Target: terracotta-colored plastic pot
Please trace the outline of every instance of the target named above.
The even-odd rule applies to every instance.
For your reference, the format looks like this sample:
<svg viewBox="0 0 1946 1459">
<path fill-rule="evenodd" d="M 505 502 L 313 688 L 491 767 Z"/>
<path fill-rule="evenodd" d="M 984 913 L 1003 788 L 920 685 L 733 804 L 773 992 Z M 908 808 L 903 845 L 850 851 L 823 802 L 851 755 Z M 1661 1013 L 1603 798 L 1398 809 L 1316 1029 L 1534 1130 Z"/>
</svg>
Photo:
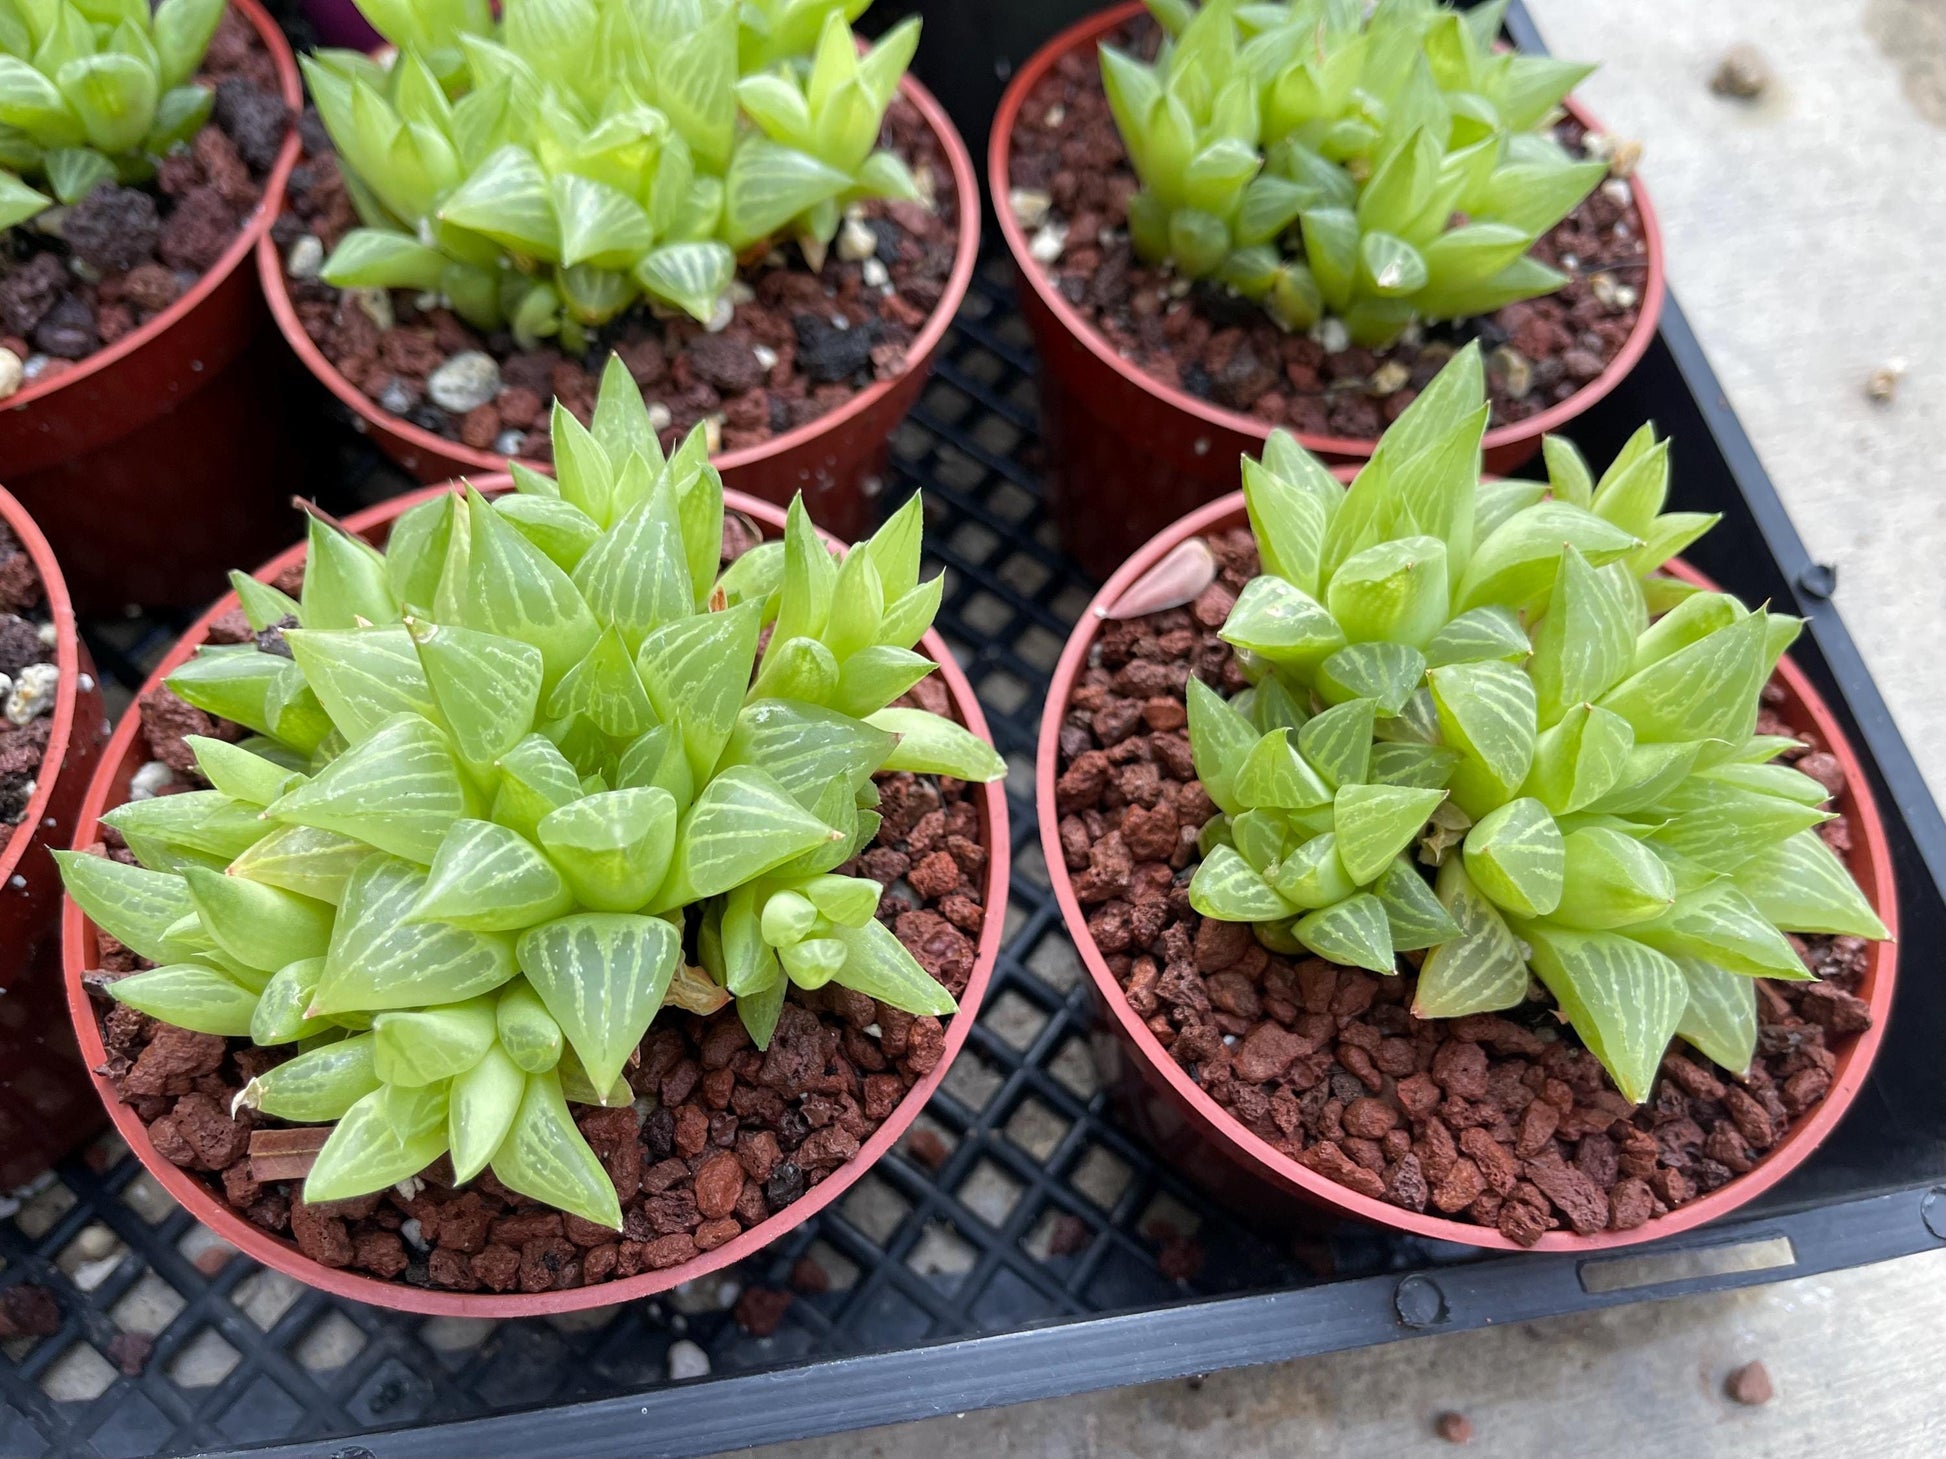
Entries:
<svg viewBox="0 0 1946 1459">
<path fill-rule="evenodd" d="M 0 406 L 0 471 L 57 550 L 82 616 L 110 615 L 129 602 L 190 607 L 218 591 L 229 564 L 260 559 L 288 537 L 288 509 L 274 483 L 295 476 L 278 468 L 289 456 L 284 399 L 275 387 L 285 368 L 247 260 L 277 214 L 300 144 L 293 126 L 264 185 L 262 200 L 220 258 L 181 298 L 146 323 L 54 378 L 29 383 Z M 276 64 L 281 92 L 295 115 L 303 100 L 299 73 L 283 33 L 255 0 L 230 0 L 257 33 Z"/>
<path fill-rule="evenodd" d="M 1242 496 L 1236 492 L 1188 515 L 1148 543 L 1112 575 L 1085 612 L 1059 660 L 1045 708 L 1036 767 L 1037 801 L 1042 843 L 1054 894 L 1090 976 L 1101 1018 L 1095 1045 L 1098 1063 L 1131 1118 L 1171 1163 L 1242 1211 L 1315 1226 L 1320 1216 L 1348 1216 L 1427 1238 L 1498 1250 L 1585 1251 L 1636 1244 L 1704 1225 L 1755 1198 L 1803 1163 L 1834 1128 L 1864 1083 L 1891 1008 L 1898 949 L 1894 940 L 1871 944 L 1858 994 L 1870 1005 L 1872 1024 L 1841 1047 L 1826 1098 L 1801 1117 L 1752 1171 L 1633 1230 L 1581 1236 L 1559 1231 L 1546 1233 L 1534 1248 L 1521 1248 L 1492 1227 L 1443 1218 L 1359 1195 L 1300 1164 L 1251 1132 L 1189 1077 L 1136 1014 L 1089 932 L 1060 846 L 1055 791 L 1059 770 L 1059 731 L 1074 687 L 1087 666 L 1104 613 L 1173 547 L 1189 538 L 1248 527 Z M 1862 767 L 1837 720 L 1803 672 L 1786 657 L 1777 671 L 1788 697 L 1776 710 L 1787 721 L 1814 729 L 1843 766 L 1847 788 L 1836 807 L 1850 819 L 1853 845 L 1846 864 L 1895 940 L 1898 910 L 1889 846 Z M 1715 585 L 1677 561 L 1666 570 L 1706 586 Z"/>
<path fill-rule="evenodd" d="M 947 1030 L 939 1066 L 912 1088 L 853 1158 L 793 1204 L 728 1243 L 674 1268 L 540 1295 L 469 1293 L 423 1288 L 323 1266 L 303 1255 L 294 1243 L 249 1223 L 198 1178 L 156 1154 L 145 1126 L 105 1079 L 94 1076 L 94 1087 L 119 1131 L 150 1173 L 203 1224 L 256 1260 L 313 1287 L 378 1306 L 423 1313 L 498 1318 L 537 1316 L 612 1305 L 659 1293 L 747 1257 L 830 1204 L 899 1141 L 939 1085 L 970 1032 L 993 971 L 1003 933 L 1010 857 L 1005 789 L 998 782 L 984 787 L 978 801 L 982 839 L 989 852 L 982 904 L 989 909 L 977 947 L 975 966 Z M 71 899 L 63 902 L 61 978 L 70 1017 L 89 1069 L 105 1062 L 96 1004 L 82 984 L 83 973 L 99 965 L 97 931 Z M 147 756 L 139 741 L 139 716 L 131 711 L 118 726 L 80 807 L 73 843 L 82 848 L 99 839 L 98 817 L 127 798 L 130 779 Z M 983 739 L 991 737 L 975 694 L 939 634 L 929 631 L 919 647 L 936 662 L 959 720 Z M 346 527 L 380 543 L 399 513 L 450 488 L 444 485 L 389 501 L 346 519 Z M 158 666 L 144 691 L 193 656 L 215 618 L 238 605 L 228 593 L 195 622 Z M 783 531 L 785 513 L 769 503 L 726 492 L 726 502 L 777 534 Z M 303 559 L 303 547 L 289 548 L 257 571 L 266 582 Z M 488 495 L 511 486 L 505 475 L 472 479 Z"/>
<path fill-rule="evenodd" d="M 65 847 L 109 729 L 94 665 L 77 630 L 75 612 L 52 550 L 28 513 L 6 490 L 0 488 L 0 517 L 27 553 L 40 580 L 56 636 L 53 660 L 61 676 L 38 782 L 19 824 L 0 828 L 0 1008 L 0 1192 L 22 1186 L 99 1129 L 104 1122 L 62 1007 L 57 936 L 61 890 L 50 848 Z"/>
<path fill-rule="evenodd" d="M 713 459 L 728 489 L 782 505 L 801 491 L 813 520 L 844 541 L 868 535 L 887 476 L 891 437 L 917 398 L 971 280 L 979 248 L 979 192 L 970 157 L 946 113 L 926 89 L 908 76 L 901 83 L 901 95 L 919 111 L 937 138 L 950 167 L 959 223 L 955 258 L 940 301 L 908 349 L 906 369 L 897 377 L 872 383 L 835 410 L 756 445 L 719 453 Z M 506 471 L 510 458 L 449 439 L 384 410 L 339 371 L 304 330 L 290 295 L 282 257 L 267 236 L 259 248 L 258 269 L 273 313 L 290 346 L 314 376 L 355 414 L 359 427 L 406 470 L 422 481 L 435 482 L 466 474 Z M 546 462 L 521 463 L 550 471 Z"/>
<path fill-rule="evenodd" d="M 1023 109 L 1038 84 L 1065 56 L 1085 48 L 1090 58 L 1101 40 L 1146 11 L 1142 0 L 1129 0 L 1084 20 L 1055 36 L 1018 71 L 1003 97 L 989 138 L 988 177 L 1000 229 L 1015 263 L 1020 304 L 1035 338 L 1040 365 L 1041 435 L 1048 451 L 1050 492 L 1065 548 L 1098 578 L 1110 572 L 1138 545 L 1191 509 L 1234 488 L 1238 455 L 1259 455 L 1272 426 L 1153 379 L 1119 354 L 1054 287 L 1045 270 L 1028 252 L 1029 239 L 1006 203 L 1011 191 L 1011 141 Z M 1608 394 L 1632 369 L 1654 336 L 1664 295 L 1664 254 L 1655 216 L 1639 179 L 1632 184 L 1648 251 L 1639 318 L 1619 353 L 1600 374 L 1569 398 L 1525 420 L 1488 430 L 1484 442 L 1487 469 L 1508 472 L 1534 455 L 1544 434 L 1557 431 Z M 1301 445 L 1328 461 L 1368 458 L 1377 441 L 1299 434 Z M 1586 110 L 1570 99 L 1566 109 L 1589 130 L 1600 130 Z"/>
</svg>

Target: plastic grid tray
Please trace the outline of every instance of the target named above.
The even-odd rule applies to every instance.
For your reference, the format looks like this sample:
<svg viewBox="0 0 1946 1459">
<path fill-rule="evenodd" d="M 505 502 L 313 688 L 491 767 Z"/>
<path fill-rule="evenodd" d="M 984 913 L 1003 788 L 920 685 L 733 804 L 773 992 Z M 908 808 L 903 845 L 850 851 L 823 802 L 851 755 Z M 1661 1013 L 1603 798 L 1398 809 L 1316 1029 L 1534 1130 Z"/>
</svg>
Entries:
<svg viewBox="0 0 1946 1459">
<path fill-rule="evenodd" d="M 110 1455 L 226 1450 L 318 1455 L 694 1453 L 908 1417 L 1856 1264 L 1946 1241 L 1946 1120 L 1927 1048 L 1946 1020 L 1930 948 L 1946 922 L 1936 887 L 1946 835 L 1830 604 L 1824 575 L 1804 554 L 1676 309 L 1636 380 L 1585 427 L 1584 442 L 1597 454 L 1648 413 L 1679 437 L 1678 481 L 1729 515 L 1711 570 L 1746 593 L 1769 593 L 1812 617 L 1800 654 L 1843 698 L 1872 755 L 1899 855 L 1909 959 L 1896 1028 L 1863 1106 L 1894 1115 L 1841 1152 L 1829 1150 L 1736 1223 L 1599 1263 L 1544 1256 L 1477 1261 L 1474 1253 L 1348 1226 L 1295 1247 L 1257 1237 L 1176 1180 L 1114 1122 L 1088 1050 L 1089 993 L 1046 888 L 1032 811 L 1031 758 L 1048 673 L 1090 588 L 1058 550 L 1040 504 L 1031 355 L 1001 267 L 978 278 L 930 388 L 897 437 L 888 504 L 924 486 L 933 554 L 950 578 L 940 625 L 972 678 L 1009 764 L 1016 874 L 1007 909 L 1009 935 L 980 1024 L 921 1123 L 949 1152 L 937 1171 L 902 1147 L 837 1205 L 740 1269 L 658 1301 L 559 1319 L 493 1323 L 394 1315 L 329 1299 L 238 1257 L 179 1210 L 111 1136 L 0 1220 L 0 1286 L 32 1281 L 55 1289 L 65 1317 L 56 1336 L 0 1344 L 0 1455 Z M 808 1255 L 825 1270 L 831 1291 L 795 1297 L 775 1336 L 751 1338 L 729 1316 L 740 1285 L 787 1288 L 794 1263 Z M 172 621 L 137 618 L 90 631 L 99 663 L 127 691 L 176 630 Z M 331 497 L 347 506 L 403 484 L 341 431 L 327 439 Z M 123 1377 L 104 1354 L 121 1331 L 154 1337 L 144 1371 Z M 671 1385 L 668 1350 L 683 1338 L 705 1349 L 713 1376 Z"/>
</svg>

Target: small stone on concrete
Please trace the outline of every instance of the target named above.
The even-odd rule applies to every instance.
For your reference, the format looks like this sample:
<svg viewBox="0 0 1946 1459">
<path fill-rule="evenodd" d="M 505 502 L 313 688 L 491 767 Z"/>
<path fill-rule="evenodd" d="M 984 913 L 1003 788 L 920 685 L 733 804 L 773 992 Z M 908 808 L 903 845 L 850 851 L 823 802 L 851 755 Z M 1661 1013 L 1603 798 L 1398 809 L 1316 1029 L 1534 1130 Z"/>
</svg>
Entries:
<svg viewBox="0 0 1946 1459">
<path fill-rule="evenodd" d="M 1473 1429 L 1470 1420 L 1463 1414 L 1453 1411 L 1439 1413 L 1432 1425 L 1436 1436 L 1447 1442 L 1455 1444 L 1466 1444 L 1471 1440 Z"/>
<path fill-rule="evenodd" d="M 1740 43 L 1725 53 L 1710 81 L 1711 90 L 1720 95 L 1743 100 L 1751 100 L 1761 96 L 1768 86 L 1771 78 L 1769 65 L 1761 53 L 1752 45 Z"/>
<path fill-rule="evenodd" d="M 1724 1388 L 1726 1396 L 1736 1403 L 1746 1406 L 1759 1406 L 1768 1402 L 1773 1397 L 1773 1386 L 1765 1365 L 1760 1361 L 1753 1361 L 1734 1369 L 1726 1378 Z"/>
</svg>

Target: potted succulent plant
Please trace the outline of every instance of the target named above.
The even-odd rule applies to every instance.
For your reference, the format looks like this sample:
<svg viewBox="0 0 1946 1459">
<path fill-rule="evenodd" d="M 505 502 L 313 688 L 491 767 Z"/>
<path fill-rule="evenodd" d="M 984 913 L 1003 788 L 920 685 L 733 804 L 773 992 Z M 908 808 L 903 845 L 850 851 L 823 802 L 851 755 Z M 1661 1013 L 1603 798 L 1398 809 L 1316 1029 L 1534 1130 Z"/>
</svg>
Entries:
<svg viewBox="0 0 1946 1459">
<path fill-rule="evenodd" d="M 263 489 L 280 457 L 276 410 L 267 408 L 261 367 L 236 363 L 267 330 L 260 296 L 243 263 L 270 222 L 297 147 L 291 120 L 301 97 L 297 69 L 280 31 L 254 0 L 166 0 L 159 6 L 16 5 L 0 21 L 0 442 L 0 467 L 59 552 L 83 612 L 113 611 L 128 602 L 205 602 L 239 553 L 252 560 L 274 548 L 281 530 L 276 494 Z"/>
<path fill-rule="evenodd" d="M 1145 1120 L 1185 1164 L 1425 1235 L 1482 1246 L 1580 1248 L 1644 1240 L 1717 1217 L 1780 1179 L 1819 1143 L 1862 1082 L 1893 992 L 1895 903 L 1889 857 L 1868 789 L 1835 721 L 1786 657 L 1799 620 L 1739 604 L 1670 561 L 1715 518 L 1666 512 L 1668 449 L 1645 427 L 1598 480 L 1566 441 L 1548 439 L 1549 481 L 1480 480 L 1480 442 L 1488 416 L 1479 350 L 1467 346 L 1392 427 L 1347 489 L 1281 431 L 1243 471 L 1243 494 L 1210 504 L 1161 535 L 1111 579 L 1063 654 L 1050 697 L 1038 762 L 1042 832 L 1056 892 L 1094 980 Z"/>
<path fill-rule="evenodd" d="M 233 1243 L 300 1279 L 375 1303 L 421 1311 L 520 1315 L 625 1301 L 735 1261 L 832 1199 L 905 1129 L 964 1037 L 1000 938 L 1007 854 L 1001 772 L 968 689 L 928 630 L 941 583 L 919 581 L 921 514 L 916 500 L 840 561 L 795 503 L 788 514 L 725 496 L 696 431 L 665 461 L 632 378 L 612 363 L 589 431 L 564 418 L 558 480 L 518 468 L 511 482 L 426 492 L 356 522 L 386 547 L 326 522 L 196 626 L 143 697 L 139 728 L 167 778 L 136 749 L 137 717 L 125 722 L 85 805 L 75 852 L 61 858 L 70 897 L 65 984 L 85 1054 L 128 1142 L 179 1200 Z M 783 533 L 761 545 L 752 517 Z"/>
<path fill-rule="evenodd" d="M 1495 48 L 1504 2 L 1460 12 L 1428 0 L 1367 7 L 1341 0 L 1272 5 L 1158 0 L 1117 5 L 1056 36 L 1011 81 L 990 137 L 989 181 L 1039 352 L 1052 484 L 1068 548 L 1100 575 L 1171 520 L 1230 487 L 1230 462 L 1282 426 L 1327 459 L 1358 460 L 1460 344 L 1478 338 L 1488 350 L 1492 413 L 1485 443 L 1488 466 L 1508 470 L 1625 376 L 1653 334 L 1662 296 L 1661 247 L 1647 199 L 1632 176 L 1639 147 L 1606 137 L 1566 94 L 1591 68 Z M 1114 482 L 1114 511 L 1095 495 Z"/>
<path fill-rule="evenodd" d="M 297 172 L 286 218 L 259 257 L 266 288 L 287 338 L 312 371 L 421 480 L 552 459 L 549 396 L 586 420 L 600 361 L 612 347 L 626 360 L 668 445 L 701 422 L 727 485 L 782 504 L 801 491 L 819 523 L 848 539 L 866 530 L 887 466 L 888 437 L 913 401 L 969 281 L 977 250 L 977 194 L 969 159 L 943 111 L 904 73 L 919 38 L 915 19 L 862 49 L 846 22 L 864 7 L 811 0 L 636 6 L 617 0 L 513 0 L 496 20 L 484 8 L 424 3 L 364 7 L 397 51 L 377 60 L 339 51 L 306 60 L 308 79 L 331 145 Z M 593 49 L 557 36 L 600 36 Z"/>
<path fill-rule="evenodd" d="M 53 553 L 28 514 L 9 493 L 0 488 L 0 1190 L 15 1190 L 100 1127 L 100 1113 L 81 1071 L 58 991 L 59 880 L 49 850 L 67 840 L 108 729 L 100 689 Z"/>
</svg>

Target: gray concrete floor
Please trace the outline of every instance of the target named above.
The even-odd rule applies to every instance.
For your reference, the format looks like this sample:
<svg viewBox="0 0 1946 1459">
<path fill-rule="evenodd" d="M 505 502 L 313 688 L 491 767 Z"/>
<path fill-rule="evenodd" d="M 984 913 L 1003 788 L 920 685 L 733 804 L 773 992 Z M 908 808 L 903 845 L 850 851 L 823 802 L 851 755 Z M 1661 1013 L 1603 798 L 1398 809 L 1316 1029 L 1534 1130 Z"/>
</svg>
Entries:
<svg viewBox="0 0 1946 1459">
<path fill-rule="evenodd" d="M 1582 93 L 1611 128 L 1646 142 L 1643 170 L 1667 232 L 1672 282 L 1812 553 L 1839 566 L 1839 603 L 1936 793 L 1946 795 L 1946 675 L 1938 671 L 1940 623 L 1946 615 L 1946 522 L 1940 473 L 1946 430 L 1946 0 L 1527 0 L 1556 53 L 1603 62 Z M 1228 1459 L 1451 1452 L 1431 1428 L 1440 1411 L 1466 1413 L 1480 1454 L 1615 1459 L 1652 1453 L 1780 1459 L 1857 1452 L 1913 1459 L 1946 1451 L 1946 1390 L 1936 1361 L 1946 1317 L 1946 1251 L 1830 1276 L 1214 1375 L 1200 1386 L 1165 1383 L 751 1451 L 765 1459 L 988 1459 L 992 1456 L 1224 1456 Z M 1749 104 L 1718 98 L 1706 84 L 1723 52 L 1738 41 L 1757 45 L 1774 74 L 1765 96 Z M 1721 1393 L 1727 1371 L 1754 1358 L 1767 1364 L 1777 1395 L 1761 1409 L 1734 1406 Z M 1906 370 L 1894 402 L 1874 405 L 1863 392 L 1871 371 L 1897 360 Z"/>
</svg>

